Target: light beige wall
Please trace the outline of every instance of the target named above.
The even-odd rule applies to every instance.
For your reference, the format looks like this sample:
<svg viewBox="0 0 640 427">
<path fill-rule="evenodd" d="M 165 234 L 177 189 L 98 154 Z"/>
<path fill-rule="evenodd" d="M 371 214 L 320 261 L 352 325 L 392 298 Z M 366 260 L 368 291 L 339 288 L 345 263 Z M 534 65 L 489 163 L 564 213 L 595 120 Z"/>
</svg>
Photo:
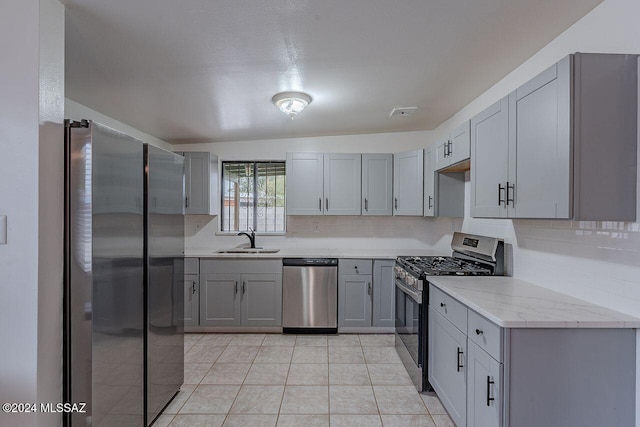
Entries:
<svg viewBox="0 0 640 427">
<path fill-rule="evenodd" d="M 43 399 L 56 402 L 61 399 L 62 287 L 62 177 L 64 53 L 64 7 L 56 0 L 8 0 L 3 2 L 0 17 L 0 56 L 5 59 L 0 69 L 0 79 L 3 88 L 0 100 L 0 215 L 6 215 L 8 227 L 7 245 L 0 245 L 0 354 L 0 402 L 37 402 Z M 0 426 L 61 425 L 60 415 L 15 414 L 0 412 Z"/>
</svg>

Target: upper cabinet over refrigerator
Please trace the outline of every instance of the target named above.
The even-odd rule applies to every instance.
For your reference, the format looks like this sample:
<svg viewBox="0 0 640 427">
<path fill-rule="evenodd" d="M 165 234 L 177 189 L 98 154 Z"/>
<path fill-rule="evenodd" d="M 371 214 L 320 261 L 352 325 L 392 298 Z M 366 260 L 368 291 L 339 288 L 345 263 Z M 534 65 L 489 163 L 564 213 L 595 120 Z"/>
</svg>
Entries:
<svg viewBox="0 0 640 427">
<path fill-rule="evenodd" d="M 635 221 L 637 191 L 638 55 L 584 54 L 577 53 L 564 58 L 471 120 L 471 215 L 475 217 L 494 217 L 626 221 Z"/>
</svg>

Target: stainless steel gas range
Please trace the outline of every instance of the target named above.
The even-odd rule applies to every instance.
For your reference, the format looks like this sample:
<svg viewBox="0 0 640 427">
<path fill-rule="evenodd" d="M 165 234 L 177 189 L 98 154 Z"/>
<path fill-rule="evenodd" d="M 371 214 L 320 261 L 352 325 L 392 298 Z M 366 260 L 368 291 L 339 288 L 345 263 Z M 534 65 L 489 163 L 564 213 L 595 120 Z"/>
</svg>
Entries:
<svg viewBox="0 0 640 427">
<path fill-rule="evenodd" d="M 429 299 L 428 292 L 429 276 L 446 275 L 474 276 L 481 275 L 504 275 L 505 268 L 504 243 L 501 239 L 455 232 L 453 236 L 451 247 L 453 251 L 452 256 L 402 256 L 397 258 L 394 270 L 396 293 L 396 348 L 418 391 L 433 391 L 427 379 L 428 341 L 427 307 Z"/>
</svg>

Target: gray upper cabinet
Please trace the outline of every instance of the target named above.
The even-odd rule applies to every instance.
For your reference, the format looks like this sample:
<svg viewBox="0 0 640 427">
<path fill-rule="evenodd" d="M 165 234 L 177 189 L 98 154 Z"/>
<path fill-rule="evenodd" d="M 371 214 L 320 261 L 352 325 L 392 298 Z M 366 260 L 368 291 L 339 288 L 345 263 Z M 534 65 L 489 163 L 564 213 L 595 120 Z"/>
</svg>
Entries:
<svg viewBox="0 0 640 427">
<path fill-rule="evenodd" d="M 570 218 L 571 211 L 570 194 L 571 169 L 570 152 L 570 101 L 571 87 L 570 76 L 571 72 L 570 57 L 566 57 L 509 95 L 509 162 L 508 179 L 506 184 L 506 196 L 509 217 L 524 218 Z"/>
<path fill-rule="evenodd" d="M 470 122 L 467 121 L 457 127 L 444 139 L 436 142 L 436 148 L 435 169 L 440 170 L 451 166 L 468 159 L 471 155 Z"/>
<path fill-rule="evenodd" d="M 361 169 L 361 154 L 338 154 L 326 153 L 324 157 L 324 215 L 361 215 L 361 190 L 362 186 L 361 181 L 362 174 Z"/>
<path fill-rule="evenodd" d="M 509 94 L 506 109 L 504 98 L 471 120 L 472 152 L 472 174 L 471 215 L 477 217 L 496 217 L 634 221 L 636 217 L 638 90 L 638 55 L 574 54 L 566 57 Z"/>
<path fill-rule="evenodd" d="M 394 154 L 393 184 L 394 192 L 394 215 L 403 216 L 423 216 L 423 174 L 424 154 L 422 149 L 412 151 Z"/>
<path fill-rule="evenodd" d="M 291 153 L 287 153 L 286 167 L 287 171 L 286 195 L 287 199 L 287 215 L 361 215 L 361 154 L 355 154 Z"/>
<path fill-rule="evenodd" d="M 373 327 L 395 327 L 395 286 L 393 269 L 395 264 L 394 260 L 373 260 L 373 300 L 372 323 Z"/>
<path fill-rule="evenodd" d="M 509 126 L 508 117 L 508 97 L 505 97 L 471 119 L 471 136 L 472 144 L 471 167 L 471 217 L 507 217 L 506 198 L 506 185 L 508 173 Z"/>
<path fill-rule="evenodd" d="M 324 181 L 323 154 L 319 153 L 287 153 L 286 158 L 286 205 L 287 215 L 322 215 L 324 212 L 323 189 Z"/>
<path fill-rule="evenodd" d="M 436 199 L 436 189 L 435 154 L 436 150 L 431 146 L 424 149 L 424 217 L 432 217 L 436 216 L 436 211 L 435 207 Z"/>
<path fill-rule="evenodd" d="M 218 186 L 218 157 L 208 152 L 185 152 L 181 153 L 185 158 L 185 214 L 195 214 L 218 215 L 219 211 Z"/>
<path fill-rule="evenodd" d="M 393 211 L 393 154 L 362 154 L 362 215 L 392 215 Z"/>
</svg>

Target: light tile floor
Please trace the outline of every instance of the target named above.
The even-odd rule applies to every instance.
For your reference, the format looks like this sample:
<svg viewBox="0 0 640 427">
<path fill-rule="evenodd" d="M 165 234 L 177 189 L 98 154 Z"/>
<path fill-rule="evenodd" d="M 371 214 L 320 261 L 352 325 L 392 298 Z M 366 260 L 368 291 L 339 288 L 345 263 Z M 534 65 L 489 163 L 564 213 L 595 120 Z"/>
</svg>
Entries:
<svg viewBox="0 0 640 427">
<path fill-rule="evenodd" d="M 447 427 L 454 425 L 436 396 L 417 393 L 395 349 L 393 335 L 296 336 L 272 334 L 186 334 L 185 339 L 185 382 L 179 393 L 155 423 L 154 427 L 286 426 L 305 427 L 324 426 L 386 426 Z"/>
</svg>

